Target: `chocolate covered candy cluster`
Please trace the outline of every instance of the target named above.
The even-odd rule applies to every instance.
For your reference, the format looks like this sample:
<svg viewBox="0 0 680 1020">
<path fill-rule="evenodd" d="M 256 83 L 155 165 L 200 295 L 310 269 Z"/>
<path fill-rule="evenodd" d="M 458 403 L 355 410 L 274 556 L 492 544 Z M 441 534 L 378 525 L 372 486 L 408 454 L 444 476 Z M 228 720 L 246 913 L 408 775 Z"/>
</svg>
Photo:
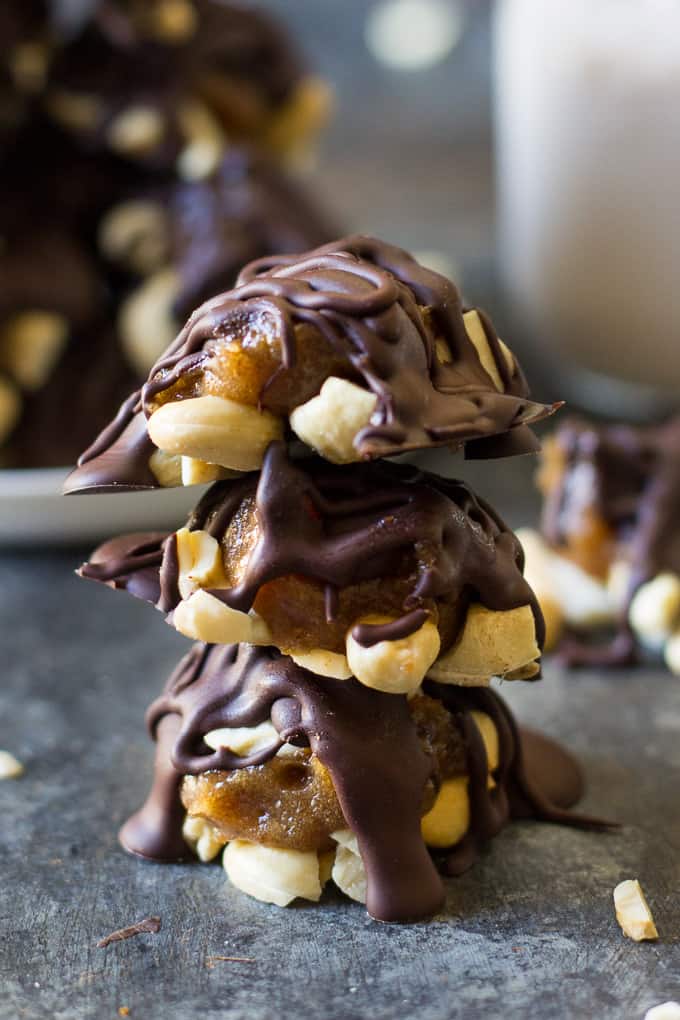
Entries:
<svg viewBox="0 0 680 1020">
<path fill-rule="evenodd" d="M 572 666 L 629 664 L 644 652 L 663 656 L 670 670 L 680 675 L 680 420 L 675 419 L 662 426 L 644 427 L 596 425 L 579 419 L 565 423 L 546 443 L 538 479 L 544 502 L 541 532 L 522 530 L 522 541 L 527 554 L 527 573 L 539 597 L 548 623 L 549 643 Z"/>
<path fill-rule="evenodd" d="M 3 0 L 0 12 L 0 184 L 4 198 L 0 210 L 0 467 L 71 464 L 177 333 L 190 311 L 207 297 L 232 285 L 243 263 L 278 251 L 300 251 L 327 240 L 334 232 L 298 184 L 290 180 L 283 166 L 306 151 L 328 108 L 328 89 L 308 72 L 281 28 L 264 13 L 220 0 L 104 0 L 75 6 L 62 0 Z"/>
<path fill-rule="evenodd" d="M 402 251 L 375 239 L 353 236 L 295 258 L 276 257 L 245 266 L 234 289 L 201 305 L 66 482 L 69 493 L 153 488 L 213 481 L 185 526 L 170 534 L 140 534 L 113 539 L 95 551 L 79 573 L 155 605 L 178 631 L 196 642 L 146 717 L 156 748 L 155 776 L 149 799 L 120 831 L 123 847 L 150 860 L 221 859 L 233 885 L 262 900 L 284 905 L 300 897 L 317 901 L 329 880 L 381 921 L 405 921 L 432 916 L 444 902 L 442 875 L 458 875 L 472 864 L 480 847 L 514 816 L 595 825 L 566 811 L 581 795 L 580 771 L 567 755 L 547 740 L 519 731 L 507 707 L 489 687 L 492 677 L 526 681 L 538 677 L 545 625 L 523 571 L 523 548 L 495 512 L 465 485 L 384 456 L 439 445 L 484 456 L 536 449 L 529 425 L 553 409 L 530 401 L 520 367 L 481 311 L 465 308 L 454 285 Z"/>
</svg>

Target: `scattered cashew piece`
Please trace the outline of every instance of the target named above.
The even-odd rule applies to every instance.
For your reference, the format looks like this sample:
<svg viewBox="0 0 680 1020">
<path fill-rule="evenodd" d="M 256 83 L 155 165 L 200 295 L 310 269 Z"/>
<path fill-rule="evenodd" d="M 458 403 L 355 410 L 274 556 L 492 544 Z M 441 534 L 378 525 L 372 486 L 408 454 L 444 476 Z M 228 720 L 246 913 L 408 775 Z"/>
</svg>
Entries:
<svg viewBox="0 0 680 1020">
<path fill-rule="evenodd" d="M 5 779 L 19 778 L 24 772 L 24 767 L 16 757 L 8 751 L 0 750 L 0 780 Z"/>
<path fill-rule="evenodd" d="M 218 120 L 203 104 L 196 102 L 182 103 L 178 111 L 178 122 L 187 142 L 177 161 L 177 171 L 184 180 L 201 180 L 213 173 L 218 167 L 225 145 L 225 138 Z"/>
<path fill-rule="evenodd" d="M 118 262 L 145 276 L 160 268 L 166 256 L 168 247 L 168 225 L 165 211 L 160 203 L 147 199 L 132 199 L 113 206 L 101 220 L 98 232 L 98 245 L 103 254 L 112 261 Z"/>
<path fill-rule="evenodd" d="M 144 156 L 160 144 L 165 133 L 165 124 L 162 114 L 156 109 L 149 106 L 131 106 L 116 115 L 108 126 L 107 137 L 110 147 L 119 154 L 126 156 Z"/>
<path fill-rule="evenodd" d="M 225 846 L 226 840 L 207 820 L 196 816 L 187 815 L 183 824 L 182 831 L 183 838 L 194 851 L 202 862 L 206 863 L 216 858 Z"/>
<path fill-rule="evenodd" d="M 463 314 L 464 323 L 467 335 L 477 351 L 482 366 L 492 380 L 498 392 L 505 392 L 505 387 L 500 374 L 499 369 L 491 349 L 481 317 L 476 310 L 471 310 Z M 514 371 L 515 366 L 514 357 L 503 341 L 499 340 L 499 345 L 510 372 Z"/>
<path fill-rule="evenodd" d="M 637 942 L 645 940 L 654 940 L 658 939 L 658 932 L 638 879 L 622 881 L 615 887 L 613 895 L 617 920 L 624 934 L 628 937 Z"/>
<path fill-rule="evenodd" d="M 332 879 L 338 888 L 350 898 L 361 903 L 366 903 L 367 895 L 367 882 L 365 869 L 360 854 L 356 837 L 350 829 L 336 831 L 330 835 L 338 843 L 331 875 Z"/>
<path fill-rule="evenodd" d="M 645 1015 L 644 1020 L 680 1020 L 680 1003 L 673 1001 L 669 1001 L 655 1006 L 648 1010 Z"/>
<path fill-rule="evenodd" d="M 183 485 L 182 474 L 182 458 L 176 455 L 170 455 L 161 450 L 155 450 L 149 460 L 149 467 L 151 471 L 161 487 L 178 487 Z"/>
<path fill-rule="evenodd" d="M 208 732 L 203 738 L 204 742 L 215 751 L 221 748 L 227 748 L 236 755 L 244 756 L 256 753 L 273 744 L 279 739 L 277 731 L 271 722 L 266 721 L 253 727 L 225 727 Z M 288 748 L 287 743 L 281 750 Z"/>
</svg>

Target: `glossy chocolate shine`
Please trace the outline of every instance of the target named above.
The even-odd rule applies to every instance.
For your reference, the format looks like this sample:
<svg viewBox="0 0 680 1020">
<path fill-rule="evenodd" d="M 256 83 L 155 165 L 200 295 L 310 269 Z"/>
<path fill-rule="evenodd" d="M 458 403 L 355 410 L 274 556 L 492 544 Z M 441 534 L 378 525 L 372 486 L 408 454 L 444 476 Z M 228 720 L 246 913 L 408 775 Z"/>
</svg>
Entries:
<svg viewBox="0 0 680 1020">
<path fill-rule="evenodd" d="M 571 665 L 622 665 L 635 659 L 635 642 L 628 623 L 628 612 L 633 596 L 639 587 L 662 572 L 680 573 L 680 417 L 655 427 L 598 426 L 574 419 L 561 426 L 555 437 L 565 464 L 556 484 L 546 498 L 541 529 L 547 541 L 559 552 L 570 535 L 577 534 L 584 506 L 591 506 L 612 531 L 617 556 L 624 558 L 632 568 L 627 595 L 618 631 L 609 644 L 588 645 L 572 640 L 565 642 L 560 653 Z"/>
<path fill-rule="evenodd" d="M 241 335 L 246 327 L 265 318 L 281 342 L 283 363 L 277 373 L 296 364 L 296 325 L 313 326 L 347 365 L 347 375 L 375 394 L 378 402 L 370 423 L 354 439 L 358 458 L 371 459 L 429 446 L 446 445 L 482 456 L 533 451 L 538 447 L 526 424 L 543 418 L 554 409 L 528 400 L 527 385 L 518 366 L 511 374 L 490 320 L 482 315 L 484 328 L 505 392 L 497 391 L 465 330 L 462 299 L 453 283 L 418 264 L 406 251 L 358 234 L 299 256 L 274 257 L 252 263 L 243 270 L 235 289 L 206 303 L 194 313 L 175 342 L 153 368 L 145 388 L 79 461 L 79 468 L 66 483 L 68 492 L 150 486 L 148 466 L 140 463 L 134 441 L 141 429 L 134 417 L 150 413 L 153 399 L 208 359 L 219 338 Z M 439 339 L 447 345 L 452 360 L 444 364 L 436 355 L 435 342 Z M 265 385 L 259 399 L 265 408 L 271 379 Z"/>
<path fill-rule="evenodd" d="M 156 860 L 177 860 L 190 855 L 182 840 L 179 790 L 183 775 L 247 767 L 271 759 L 285 742 L 309 746 L 329 771 L 347 824 L 356 834 L 367 875 L 367 912 L 382 921 L 409 921 L 432 916 L 443 904 L 444 888 L 420 832 L 424 788 L 437 767 L 421 743 L 405 697 L 377 692 L 355 682 L 318 678 L 272 649 L 196 645 L 178 666 L 161 697 L 150 707 L 146 720 L 158 743 L 154 784 L 147 803 L 122 827 L 120 839 L 128 851 Z M 464 736 L 470 780 L 471 822 L 469 833 L 460 845 L 440 857 L 444 873 L 459 873 L 472 863 L 479 846 L 502 828 L 516 809 L 517 814 L 590 827 L 598 823 L 569 815 L 564 810 L 581 791 L 573 768 L 565 770 L 567 783 L 557 791 L 562 807 L 551 805 L 525 772 L 517 729 L 505 705 L 487 689 L 465 690 L 428 685 L 428 695 L 442 699 Z M 254 726 L 270 720 L 279 735 L 270 747 L 241 758 L 226 749 L 210 750 L 202 738 L 211 730 L 228 727 Z M 470 714 L 474 709 L 489 714 L 498 730 L 501 760 L 493 790 L 487 788 L 488 766 L 483 742 Z"/>
<path fill-rule="evenodd" d="M 258 538 L 236 586 L 211 592 L 235 610 L 249 611 L 262 585 L 275 578 L 298 574 L 316 580 L 327 589 L 327 610 L 332 614 L 335 595 L 345 587 L 362 580 L 391 577 L 405 553 L 416 563 L 411 591 L 403 605 L 403 619 L 386 627 L 359 628 L 355 636 L 364 644 L 407 635 L 424 623 L 423 600 L 444 599 L 458 607 L 461 624 L 468 601 L 479 601 L 491 610 L 506 610 L 529 604 L 534 608 L 539 645 L 543 636 L 542 618 L 531 589 L 522 576 L 523 556 L 520 544 L 494 511 L 461 482 L 444 479 L 409 466 L 383 462 L 335 467 L 316 457 L 292 461 L 281 443 L 269 446 L 261 473 L 252 473 L 238 480 L 216 483 L 207 493 L 188 522 L 191 530 L 203 529 L 221 541 L 243 500 L 255 498 Z M 128 590 L 154 603 L 167 614 L 178 604 L 175 538 L 142 540 L 134 536 L 102 546 L 81 569 L 82 576 Z"/>
</svg>

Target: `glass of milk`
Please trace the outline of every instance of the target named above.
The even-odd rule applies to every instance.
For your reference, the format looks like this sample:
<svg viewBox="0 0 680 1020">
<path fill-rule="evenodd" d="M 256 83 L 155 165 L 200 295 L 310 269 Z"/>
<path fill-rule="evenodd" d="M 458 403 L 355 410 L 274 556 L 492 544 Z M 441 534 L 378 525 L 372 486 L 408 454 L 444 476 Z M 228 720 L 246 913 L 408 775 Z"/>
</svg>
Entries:
<svg viewBox="0 0 680 1020">
<path fill-rule="evenodd" d="M 500 262 L 502 276 L 513 310 L 539 348 L 563 359 L 564 366 L 576 366 L 583 403 L 621 403 L 652 396 L 652 403 L 669 396 L 680 401 L 680 0 L 499 0 L 496 14 L 495 53 Z"/>
</svg>

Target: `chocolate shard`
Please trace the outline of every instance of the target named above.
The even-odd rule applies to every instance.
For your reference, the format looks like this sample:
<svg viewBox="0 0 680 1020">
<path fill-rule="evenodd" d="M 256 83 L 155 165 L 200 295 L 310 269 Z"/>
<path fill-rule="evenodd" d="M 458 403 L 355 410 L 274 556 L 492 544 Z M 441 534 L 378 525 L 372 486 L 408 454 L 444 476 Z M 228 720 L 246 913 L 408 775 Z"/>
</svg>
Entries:
<svg viewBox="0 0 680 1020">
<path fill-rule="evenodd" d="M 141 934 L 157 934 L 161 929 L 162 924 L 160 916 L 151 916 L 140 921 L 114 931 L 97 942 L 97 948 L 105 948 L 114 942 L 123 941 Z"/>
</svg>

